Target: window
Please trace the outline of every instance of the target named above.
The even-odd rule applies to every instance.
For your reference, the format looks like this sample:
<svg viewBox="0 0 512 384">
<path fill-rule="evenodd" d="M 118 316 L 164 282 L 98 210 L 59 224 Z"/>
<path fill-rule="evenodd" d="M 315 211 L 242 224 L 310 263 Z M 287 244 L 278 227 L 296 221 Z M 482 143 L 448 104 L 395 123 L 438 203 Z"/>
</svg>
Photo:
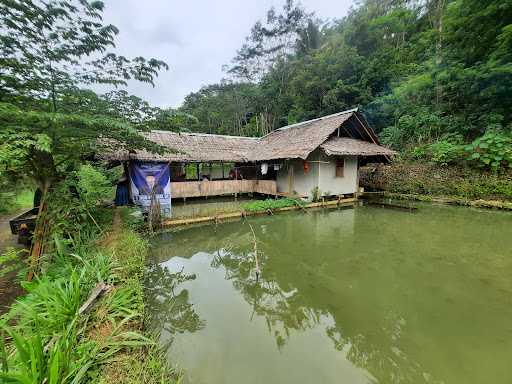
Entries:
<svg viewBox="0 0 512 384">
<path fill-rule="evenodd" d="M 335 177 L 344 177 L 344 167 L 345 159 L 343 158 L 336 160 Z"/>
<path fill-rule="evenodd" d="M 185 179 L 190 181 L 191 180 L 198 180 L 198 164 L 192 163 L 190 163 L 185 165 Z"/>
</svg>

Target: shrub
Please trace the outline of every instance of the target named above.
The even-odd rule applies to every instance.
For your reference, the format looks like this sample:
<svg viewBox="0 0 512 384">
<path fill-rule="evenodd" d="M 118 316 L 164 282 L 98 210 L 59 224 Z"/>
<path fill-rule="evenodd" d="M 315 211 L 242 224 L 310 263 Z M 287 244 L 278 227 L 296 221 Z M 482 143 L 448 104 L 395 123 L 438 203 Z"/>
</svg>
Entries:
<svg viewBox="0 0 512 384">
<path fill-rule="evenodd" d="M 471 163 L 476 165 L 477 167 L 490 169 L 496 172 L 506 167 L 512 168 L 512 135 L 504 133 L 491 131 L 476 139 L 470 144 L 464 147 L 466 153 L 466 157 Z"/>
<path fill-rule="evenodd" d="M 296 199 L 286 198 L 282 199 L 270 199 L 253 201 L 242 206 L 246 211 L 252 212 L 267 211 L 271 211 L 275 209 L 283 208 L 293 206 L 303 206 L 302 202 Z"/>
<path fill-rule="evenodd" d="M 106 175 L 98 169 L 95 168 L 91 165 L 87 164 L 81 166 L 77 172 L 77 187 L 80 197 L 87 208 L 90 209 L 103 200 L 113 197 L 113 188 L 112 184 L 108 179 Z"/>
<path fill-rule="evenodd" d="M 434 163 L 442 165 L 447 165 L 462 160 L 463 149 L 461 145 L 454 142 L 448 139 L 444 139 L 431 144 L 429 147 L 431 159 Z"/>
</svg>

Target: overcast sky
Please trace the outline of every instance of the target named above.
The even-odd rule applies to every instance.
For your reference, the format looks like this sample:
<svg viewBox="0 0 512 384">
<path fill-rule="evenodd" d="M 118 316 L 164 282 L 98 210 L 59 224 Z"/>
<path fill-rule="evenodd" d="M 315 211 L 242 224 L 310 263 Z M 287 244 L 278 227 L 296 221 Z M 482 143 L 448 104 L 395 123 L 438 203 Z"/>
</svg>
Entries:
<svg viewBox="0 0 512 384">
<path fill-rule="evenodd" d="M 130 84 L 128 91 L 147 100 L 152 104 L 163 107 L 179 106 L 187 94 L 198 89 L 202 86 L 220 81 L 223 76 L 222 65 L 228 64 L 256 21 L 263 20 L 268 9 L 274 5 L 279 11 L 286 0 L 107 0 L 103 21 L 116 25 L 120 30 L 117 40 L 117 53 L 130 57 L 138 56 L 153 57 L 164 60 L 170 67 L 169 71 L 163 73 L 157 78 L 155 87 L 138 83 Z M 307 11 L 315 11 L 320 18 L 340 18 L 346 15 L 353 0 L 301 0 Z"/>
</svg>

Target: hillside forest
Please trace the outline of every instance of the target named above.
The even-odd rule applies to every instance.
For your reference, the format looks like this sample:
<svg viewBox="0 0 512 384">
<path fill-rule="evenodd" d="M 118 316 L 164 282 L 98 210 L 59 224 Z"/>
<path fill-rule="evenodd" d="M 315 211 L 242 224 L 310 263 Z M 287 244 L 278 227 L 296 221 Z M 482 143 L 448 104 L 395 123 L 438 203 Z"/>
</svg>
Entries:
<svg viewBox="0 0 512 384">
<path fill-rule="evenodd" d="M 280 11 L 270 9 L 266 19 L 255 24 L 233 60 L 225 66 L 227 80 L 206 86 L 186 97 L 182 107 L 177 110 L 177 126 L 192 131 L 237 135 L 263 135 L 276 128 L 355 107 L 360 107 L 385 144 L 417 158 L 427 158 L 441 164 L 448 164 L 463 159 L 485 168 L 497 169 L 511 163 L 512 49 L 512 2 L 495 0 L 363 0 L 356 3 L 345 18 L 322 20 L 290 0 Z"/>
<path fill-rule="evenodd" d="M 346 16 L 323 20 L 293 0 L 287 0 L 281 8 L 268 10 L 265 18 L 254 25 L 231 61 L 224 66 L 225 78 L 189 94 L 179 108 L 158 108 L 123 89 L 131 80 L 154 84 L 160 71 L 169 70 L 168 64 L 156 58 L 128 58 L 115 53 L 116 26 L 103 22 L 103 2 L 1 0 L 0 70 L 0 183 L 5 186 L 20 177 L 29 178 L 44 190 L 96 153 L 100 143 L 116 142 L 127 147 L 160 150 L 139 135 L 141 131 L 152 129 L 248 136 L 262 136 L 279 127 L 356 107 L 361 108 L 383 143 L 399 151 L 401 157 L 441 165 L 462 165 L 495 173 L 507 172 L 512 166 L 512 94 L 512 0 L 357 0 Z M 91 90 L 94 84 L 109 85 L 112 90 L 104 95 Z"/>
</svg>

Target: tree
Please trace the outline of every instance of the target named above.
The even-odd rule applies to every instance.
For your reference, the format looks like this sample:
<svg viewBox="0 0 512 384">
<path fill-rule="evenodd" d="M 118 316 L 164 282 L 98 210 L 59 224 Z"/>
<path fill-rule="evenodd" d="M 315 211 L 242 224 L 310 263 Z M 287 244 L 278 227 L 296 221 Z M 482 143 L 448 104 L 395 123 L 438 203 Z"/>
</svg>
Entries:
<svg viewBox="0 0 512 384">
<path fill-rule="evenodd" d="M 107 50 L 114 47 L 114 39 L 119 30 L 113 25 L 103 23 L 101 13 L 104 7 L 103 1 L 71 0 L 0 0 L 0 22 L 2 26 L 0 33 L 0 65 L 2 69 L 0 76 L 0 101 L 10 101 L 31 98 L 48 100 L 52 111 L 57 112 L 59 93 L 85 84 L 96 83 L 116 85 L 126 85 L 128 80 L 133 79 L 152 84 L 159 70 L 168 68 L 166 63 L 156 59 L 145 59 L 139 56 L 131 60 Z"/>
<path fill-rule="evenodd" d="M 147 103 L 123 93 L 115 92 L 99 98 L 92 92 L 80 90 L 81 85 L 95 83 L 111 84 L 115 86 L 124 85 L 131 79 L 152 84 L 159 70 L 167 68 L 167 64 L 159 60 L 137 57 L 131 60 L 107 50 L 114 47 L 114 38 L 118 31 L 116 27 L 102 22 L 103 2 L 82 0 L 0 0 L 0 21 L 2 25 L 0 32 L 0 128 L 0 162 L 3 173 L 30 175 L 45 193 L 55 181 L 62 179 L 82 161 L 100 146 L 115 143 L 115 149 L 128 148 L 143 148 L 162 149 L 146 141 L 139 133 L 144 128 L 143 121 L 153 112 Z"/>
<path fill-rule="evenodd" d="M 3 167 L 0 172 L 32 178 L 45 194 L 54 182 L 66 177 L 66 174 L 78 168 L 79 164 L 86 158 L 106 150 L 117 151 L 128 149 L 145 148 L 161 152 L 161 148 L 144 139 L 133 125 L 125 121 L 102 116 L 93 117 L 88 115 L 68 114 L 23 110 L 11 104 L 0 103 L 0 163 Z"/>
<path fill-rule="evenodd" d="M 316 43 L 317 36 L 313 36 L 314 30 L 312 18 L 314 14 L 309 14 L 299 5 L 294 4 L 293 0 L 287 0 L 280 15 L 272 8 L 268 11 L 265 24 L 259 21 L 252 27 L 251 32 L 233 60 L 233 66 L 228 68 L 228 73 L 243 81 L 252 81 L 260 79 L 277 61 L 295 53 L 297 46 L 297 40 L 302 39 L 302 44 L 308 44 L 308 47 Z M 307 37 L 308 31 L 311 36 Z"/>
</svg>

